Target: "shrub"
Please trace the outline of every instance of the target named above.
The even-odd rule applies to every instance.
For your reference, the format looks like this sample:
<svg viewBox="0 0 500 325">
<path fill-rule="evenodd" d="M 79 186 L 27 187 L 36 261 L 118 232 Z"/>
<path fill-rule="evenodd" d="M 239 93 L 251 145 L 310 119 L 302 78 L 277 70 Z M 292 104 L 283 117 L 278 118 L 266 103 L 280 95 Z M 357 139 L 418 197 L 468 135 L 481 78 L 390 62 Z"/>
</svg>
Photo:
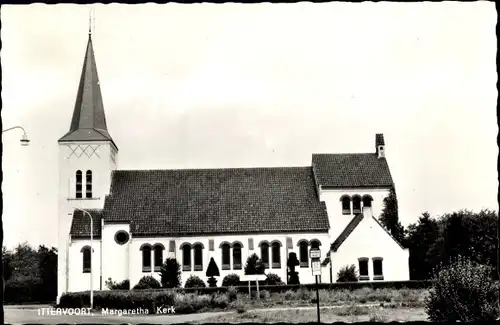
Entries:
<svg viewBox="0 0 500 325">
<path fill-rule="evenodd" d="M 157 280 L 152 276 L 145 276 L 140 279 L 140 280 L 134 287 L 133 289 L 135 290 L 148 289 L 159 289 L 161 286 L 159 281 Z"/>
<path fill-rule="evenodd" d="M 204 281 L 197 276 L 195 275 L 190 275 L 190 277 L 186 280 L 185 287 L 186 288 L 202 288 L 206 287 Z"/>
<path fill-rule="evenodd" d="M 105 282 L 106 287 L 111 290 L 129 290 L 130 288 L 130 283 L 128 279 L 126 279 L 118 283 L 111 280 L 113 279 L 109 278 Z"/>
<path fill-rule="evenodd" d="M 433 280 L 433 284 L 428 296 L 425 300 L 425 308 L 430 320 L 435 322 L 448 321 L 454 322 L 459 321 L 464 322 L 485 320 L 483 321 L 494 320 L 499 316 L 498 299 L 499 287 L 498 283 L 493 280 L 493 270 L 490 266 L 482 265 L 465 258 L 459 256 L 454 261 L 436 271 Z"/>
<path fill-rule="evenodd" d="M 238 293 L 237 288 L 233 286 L 229 286 L 227 290 L 227 296 L 229 300 L 229 301 L 233 301 L 237 299 Z"/>
<path fill-rule="evenodd" d="M 270 292 L 267 290 L 264 290 L 260 291 L 260 299 L 264 300 L 268 300 L 270 297 Z"/>
<path fill-rule="evenodd" d="M 270 273 L 266 275 L 266 277 L 265 284 L 268 285 L 285 285 L 285 284 L 277 274 Z"/>
<path fill-rule="evenodd" d="M 302 287 L 296 292 L 296 299 L 306 301 L 310 301 L 313 297 L 313 295 L 311 291 L 306 288 Z"/>
<path fill-rule="evenodd" d="M 240 277 L 236 274 L 229 274 L 225 276 L 222 282 L 222 286 L 226 287 L 233 286 L 238 286 L 240 282 Z"/>
<path fill-rule="evenodd" d="M 212 303 L 215 307 L 219 308 L 224 309 L 229 305 L 229 300 L 228 295 L 219 293 L 217 293 L 212 295 Z"/>
<path fill-rule="evenodd" d="M 165 262 L 162 266 L 160 270 L 161 280 L 161 286 L 164 288 L 173 288 L 180 287 L 181 281 L 181 276 L 180 265 L 175 258 L 167 258 Z"/>
<path fill-rule="evenodd" d="M 353 263 L 352 265 L 347 265 L 341 268 L 338 273 L 337 276 L 337 282 L 357 282 L 358 278 L 357 274 L 356 267 Z"/>
<path fill-rule="evenodd" d="M 206 275 L 209 278 L 207 282 L 209 283 L 209 287 L 216 287 L 217 279 L 213 278 L 216 276 L 220 276 L 219 268 L 218 267 L 213 257 L 212 257 L 207 268 Z"/>
<path fill-rule="evenodd" d="M 248 257 L 246 263 L 244 270 L 245 274 L 245 275 L 264 274 L 265 272 L 265 266 L 257 255 L 257 254 L 254 253 Z"/>
</svg>

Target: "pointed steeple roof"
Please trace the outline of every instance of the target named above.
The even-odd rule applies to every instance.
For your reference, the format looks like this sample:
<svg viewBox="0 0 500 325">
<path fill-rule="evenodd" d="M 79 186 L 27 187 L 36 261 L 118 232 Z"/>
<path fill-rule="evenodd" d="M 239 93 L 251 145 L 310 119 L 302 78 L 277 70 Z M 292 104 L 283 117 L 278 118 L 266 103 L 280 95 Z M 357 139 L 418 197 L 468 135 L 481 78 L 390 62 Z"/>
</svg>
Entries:
<svg viewBox="0 0 500 325">
<path fill-rule="evenodd" d="M 79 85 L 72 119 L 69 131 L 59 140 L 60 142 L 77 141 L 110 141 L 117 147 L 108 131 L 106 121 L 100 86 L 92 42 L 91 34 L 89 29 L 89 36 Z"/>
</svg>

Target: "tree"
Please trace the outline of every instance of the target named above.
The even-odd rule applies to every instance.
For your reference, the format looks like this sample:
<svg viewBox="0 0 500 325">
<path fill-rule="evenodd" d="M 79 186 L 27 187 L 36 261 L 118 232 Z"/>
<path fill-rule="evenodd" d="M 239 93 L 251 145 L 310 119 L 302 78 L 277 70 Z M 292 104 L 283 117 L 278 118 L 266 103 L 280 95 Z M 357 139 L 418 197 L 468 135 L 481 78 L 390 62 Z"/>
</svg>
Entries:
<svg viewBox="0 0 500 325">
<path fill-rule="evenodd" d="M 258 256 L 255 253 L 248 257 L 244 270 L 245 274 L 245 275 L 249 275 L 264 274 L 265 272 L 265 267 L 264 265 Z"/>
<path fill-rule="evenodd" d="M 353 264 L 349 265 L 346 265 L 340 269 L 337 275 L 337 282 L 356 282 L 358 281 L 358 277 L 356 269 L 356 266 Z"/>
<path fill-rule="evenodd" d="M 216 287 L 217 279 L 213 278 L 216 276 L 220 276 L 219 268 L 218 267 L 213 257 L 212 257 L 207 268 L 206 275 L 206 276 L 210 278 L 208 279 L 209 287 Z"/>
<path fill-rule="evenodd" d="M 438 223 L 426 212 L 421 216 L 416 224 L 410 224 L 408 228 L 407 237 L 405 241 L 405 247 L 409 248 L 409 257 L 410 279 L 417 280 L 429 279 L 431 277 L 433 268 L 436 264 L 436 259 L 432 253 L 431 248 L 436 242 L 439 235 Z"/>
<path fill-rule="evenodd" d="M 4 281 L 6 281 L 10 279 L 12 275 L 13 270 L 12 263 L 12 253 L 9 251 L 7 249 L 4 245 L 2 248 L 2 259 L 3 271 Z"/>
<path fill-rule="evenodd" d="M 163 288 L 175 288 L 180 286 L 181 282 L 181 276 L 180 265 L 175 258 L 167 258 L 165 262 L 162 266 L 160 270 L 161 280 L 161 284 Z"/>
<path fill-rule="evenodd" d="M 12 256 L 11 265 L 14 271 L 12 275 L 14 277 L 18 276 L 33 277 L 40 278 L 39 259 L 38 252 L 33 248 L 26 242 L 20 244 L 15 248 Z"/>
<path fill-rule="evenodd" d="M 391 187 L 389 194 L 383 201 L 384 207 L 382 213 L 379 218 L 379 220 L 382 224 L 391 234 L 401 245 L 404 241 L 405 234 L 405 230 L 402 224 L 400 223 L 398 215 L 398 203 L 395 188 Z"/>
<path fill-rule="evenodd" d="M 40 279 L 42 283 L 42 287 L 47 296 L 47 300 L 55 300 L 57 297 L 57 249 L 53 247 L 49 250 L 46 246 L 41 245 L 38 249 L 38 266 L 40 274 Z"/>
</svg>

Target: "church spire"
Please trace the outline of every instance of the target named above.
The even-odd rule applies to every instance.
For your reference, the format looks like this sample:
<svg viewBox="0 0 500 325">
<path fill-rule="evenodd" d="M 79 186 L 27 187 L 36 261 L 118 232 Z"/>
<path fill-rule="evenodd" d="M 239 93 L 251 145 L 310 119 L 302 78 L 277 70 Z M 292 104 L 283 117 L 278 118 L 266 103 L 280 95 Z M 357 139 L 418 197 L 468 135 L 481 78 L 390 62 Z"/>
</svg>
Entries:
<svg viewBox="0 0 500 325">
<path fill-rule="evenodd" d="M 108 131 L 106 121 L 101 92 L 92 42 L 91 26 L 89 22 L 89 32 L 87 45 L 77 95 L 72 119 L 69 132 L 64 135 L 59 141 L 111 141 L 117 147 Z"/>
</svg>

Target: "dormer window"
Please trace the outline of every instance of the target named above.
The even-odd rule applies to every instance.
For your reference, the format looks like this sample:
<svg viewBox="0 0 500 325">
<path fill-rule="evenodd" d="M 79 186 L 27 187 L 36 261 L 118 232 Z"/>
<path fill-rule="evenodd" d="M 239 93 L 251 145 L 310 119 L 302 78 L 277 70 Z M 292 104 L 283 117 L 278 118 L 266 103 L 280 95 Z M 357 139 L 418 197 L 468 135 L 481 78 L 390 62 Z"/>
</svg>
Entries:
<svg viewBox="0 0 500 325">
<path fill-rule="evenodd" d="M 92 198 L 92 171 L 88 170 L 86 173 L 86 198 Z"/>
<path fill-rule="evenodd" d="M 76 173 L 76 198 L 82 198 L 82 171 L 78 170 Z"/>
<path fill-rule="evenodd" d="M 351 200 L 349 196 L 344 196 L 341 198 L 342 206 L 342 212 L 344 215 L 348 215 L 351 214 Z"/>
</svg>

